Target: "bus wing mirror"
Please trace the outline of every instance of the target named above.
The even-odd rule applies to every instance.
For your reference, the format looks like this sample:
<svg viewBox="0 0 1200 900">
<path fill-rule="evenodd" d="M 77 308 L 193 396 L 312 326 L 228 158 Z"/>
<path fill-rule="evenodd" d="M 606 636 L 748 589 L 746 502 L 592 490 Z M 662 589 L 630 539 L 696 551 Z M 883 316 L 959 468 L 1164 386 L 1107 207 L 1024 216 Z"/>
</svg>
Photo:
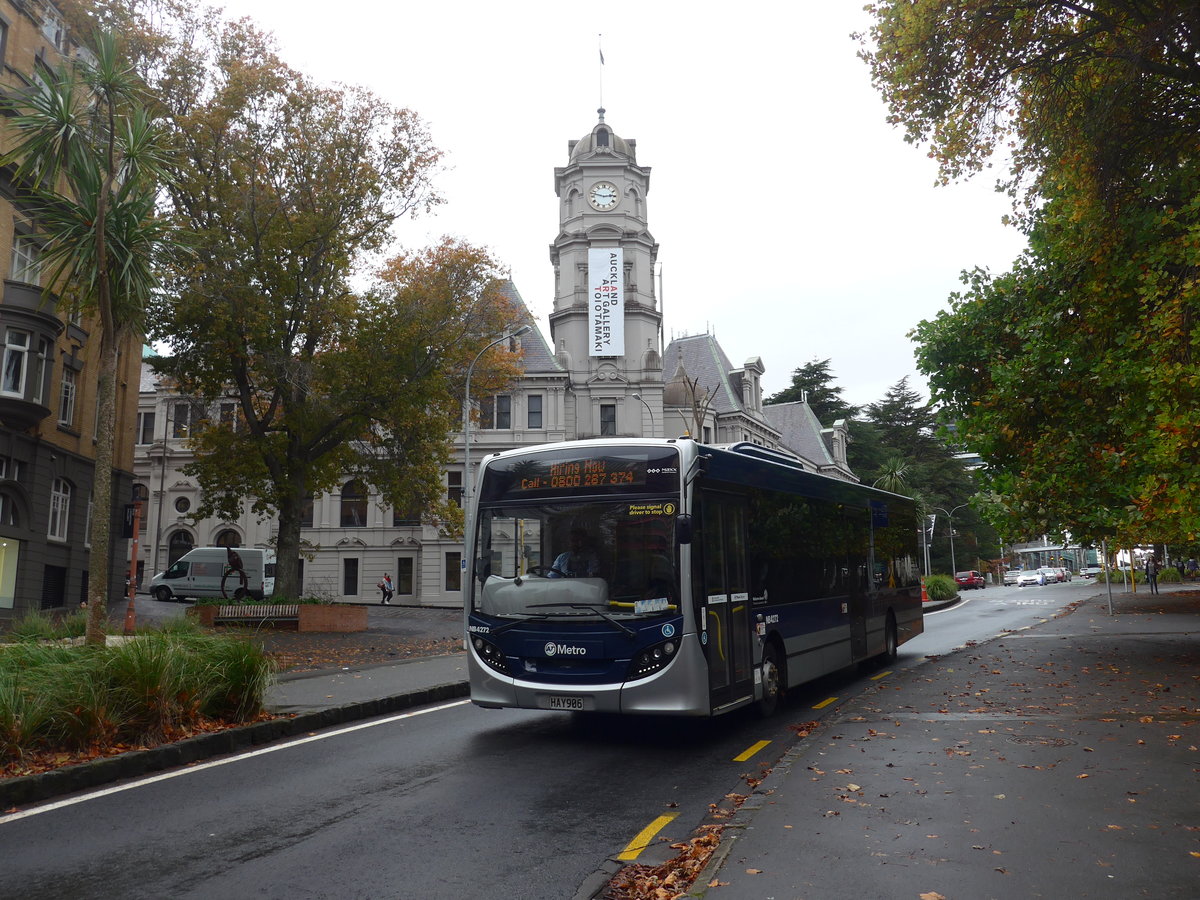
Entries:
<svg viewBox="0 0 1200 900">
<path fill-rule="evenodd" d="M 677 517 L 675 522 L 676 540 L 679 545 L 691 544 L 693 537 L 692 517 L 686 513 Z"/>
</svg>

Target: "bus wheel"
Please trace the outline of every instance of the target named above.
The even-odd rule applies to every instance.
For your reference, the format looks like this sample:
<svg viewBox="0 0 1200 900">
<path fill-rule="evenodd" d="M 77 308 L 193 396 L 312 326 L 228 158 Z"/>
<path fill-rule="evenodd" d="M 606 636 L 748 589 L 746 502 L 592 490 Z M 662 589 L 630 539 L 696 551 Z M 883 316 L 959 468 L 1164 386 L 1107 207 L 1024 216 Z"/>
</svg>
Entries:
<svg viewBox="0 0 1200 900">
<path fill-rule="evenodd" d="M 898 635 L 896 622 L 893 614 L 889 611 L 885 628 L 885 646 L 883 651 L 876 659 L 880 666 L 894 664 L 898 656 Z"/>
<path fill-rule="evenodd" d="M 780 703 L 783 693 L 783 671 L 780 664 L 777 649 L 775 643 L 767 643 L 764 649 L 761 668 L 762 678 L 762 696 L 757 702 L 757 710 L 761 716 L 768 717 L 774 714 Z"/>
</svg>

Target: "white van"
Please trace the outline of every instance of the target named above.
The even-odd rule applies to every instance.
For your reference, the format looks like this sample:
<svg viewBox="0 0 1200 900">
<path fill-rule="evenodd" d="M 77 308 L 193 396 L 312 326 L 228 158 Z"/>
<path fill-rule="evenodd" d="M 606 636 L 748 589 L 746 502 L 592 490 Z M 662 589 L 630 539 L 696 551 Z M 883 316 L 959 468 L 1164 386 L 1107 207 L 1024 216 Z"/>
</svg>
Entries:
<svg viewBox="0 0 1200 900">
<path fill-rule="evenodd" d="M 273 594 L 275 575 L 275 556 L 273 551 L 255 548 L 200 547 L 189 551 L 162 573 L 155 574 L 150 583 L 150 593 L 159 601 L 208 598 L 242 599 L 248 597 L 262 599 Z M 230 548 L 240 561 L 243 571 L 238 571 L 231 563 Z"/>
</svg>

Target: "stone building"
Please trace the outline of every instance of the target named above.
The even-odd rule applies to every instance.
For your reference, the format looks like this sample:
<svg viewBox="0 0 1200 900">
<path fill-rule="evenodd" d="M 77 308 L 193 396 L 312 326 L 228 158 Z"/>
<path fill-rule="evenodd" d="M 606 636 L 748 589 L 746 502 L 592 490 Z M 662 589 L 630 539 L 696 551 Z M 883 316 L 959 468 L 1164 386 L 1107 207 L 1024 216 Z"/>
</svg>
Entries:
<svg viewBox="0 0 1200 900">
<path fill-rule="evenodd" d="M 91 546 L 90 535 L 95 458 L 99 324 L 69 308 L 44 278 L 37 222 L 17 203 L 12 167 L 0 170 L 0 260 L 7 263 L 0 303 L 0 337 L 3 341 L 3 360 L 0 364 L 0 623 L 35 610 L 73 608 L 86 599 Z M 57 7 L 50 2 L 0 0 L 0 87 L 8 96 L 33 84 L 62 61 L 89 53 L 73 37 Z M 128 546 L 119 536 L 133 481 L 133 426 L 138 398 L 138 341 L 122 346 L 117 392 L 110 575 L 110 597 L 123 593 Z M 9 150 L 10 130 L 0 138 L 0 153 Z"/>
<path fill-rule="evenodd" d="M 682 337 L 664 346 L 662 314 L 654 276 L 658 247 L 648 228 L 650 169 L 637 163 L 635 141 L 618 136 L 599 113 L 599 121 L 585 137 L 568 142 L 566 165 L 554 171 L 559 208 L 558 234 L 549 247 L 555 287 L 547 342 L 514 285 L 505 286 L 520 314 L 512 329 L 528 324 L 532 329 L 520 338 L 524 370 L 510 390 L 494 396 L 472 397 L 477 424 L 470 429 L 470 460 L 473 471 L 486 454 L 521 446 L 602 436 L 655 437 L 690 436 L 709 443 L 750 442 L 797 457 L 808 470 L 856 481 L 845 460 L 846 423 L 824 428 L 804 402 L 764 408 L 760 381 L 766 367 L 756 356 L 735 367 L 711 334 Z M 447 540 L 436 527 L 419 523 L 411 513 L 386 506 L 354 480 L 348 480 L 337 490 L 313 499 L 312 516 L 302 531 L 311 556 L 302 563 L 304 592 L 343 602 L 378 602 L 374 586 L 386 571 L 394 577 L 397 604 L 461 605 L 462 543 Z M 185 418 L 199 414 L 151 378 L 144 372 L 139 410 L 137 481 L 150 502 L 139 569 L 159 571 L 192 546 L 225 543 L 266 548 L 273 541 L 272 521 L 258 522 L 247 512 L 237 522 L 193 521 L 187 514 L 196 502 L 196 486 L 178 471 L 187 460 Z M 457 458 L 444 474 L 447 496 L 460 501 L 464 484 L 464 435 L 451 436 Z"/>
</svg>

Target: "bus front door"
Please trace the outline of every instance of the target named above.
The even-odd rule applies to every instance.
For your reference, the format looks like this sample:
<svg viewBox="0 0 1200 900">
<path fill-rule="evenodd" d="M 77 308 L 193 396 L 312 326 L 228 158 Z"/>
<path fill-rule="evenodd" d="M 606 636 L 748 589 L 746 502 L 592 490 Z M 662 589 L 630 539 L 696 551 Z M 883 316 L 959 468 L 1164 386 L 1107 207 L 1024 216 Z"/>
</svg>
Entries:
<svg viewBox="0 0 1200 900">
<path fill-rule="evenodd" d="M 747 505 L 742 498 L 706 491 L 702 496 L 701 561 L 702 576 L 700 592 L 696 599 L 701 611 L 699 623 L 709 671 L 710 700 L 713 711 L 751 696 L 753 692 L 752 639 L 746 540 Z"/>
</svg>

